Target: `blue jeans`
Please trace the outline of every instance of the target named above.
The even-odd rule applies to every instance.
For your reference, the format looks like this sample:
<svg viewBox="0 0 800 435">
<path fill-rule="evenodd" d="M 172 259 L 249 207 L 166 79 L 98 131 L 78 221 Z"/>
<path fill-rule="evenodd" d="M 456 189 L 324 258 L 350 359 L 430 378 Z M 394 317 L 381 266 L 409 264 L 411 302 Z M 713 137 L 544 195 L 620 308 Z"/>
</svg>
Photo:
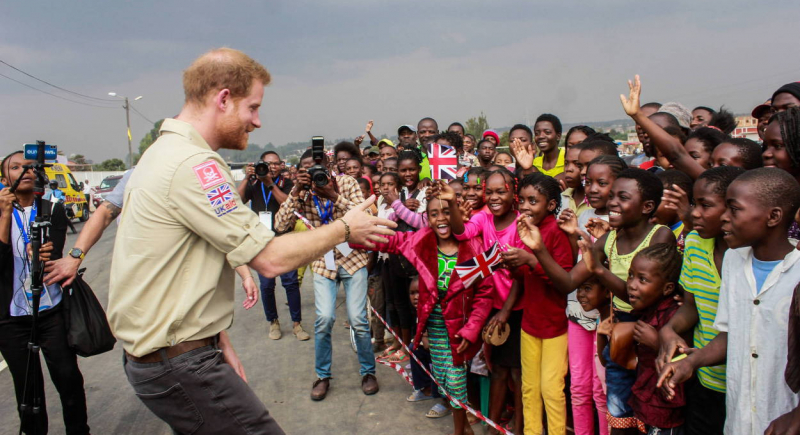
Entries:
<svg viewBox="0 0 800 435">
<path fill-rule="evenodd" d="M 636 371 L 626 369 L 612 361 L 610 355 L 610 344 L 604 348 L 603 353 L 606 363 L 607 408 L 610 415 L 617 418 L 624 418 L 634 416 L 634 412 L 628 402 L 632 394 L 632 387 L 636 380 Z"/>
<path fill-rule="evenodd" d="M 289 308 L 291 318 L 293 322 L 301 322 L 301 302 L 299 284 L 297 270 L 293 270 L 284 274 L 280 275 L 281 283 L 286 292 Z M 265 277 L 259 274 L 260 286 L 262 302 L 267 321 L 271 322 L 278 319 L 278 316 L 275 295 L 276 279 Z"/>
<path fill-rule="evenodd" d="M 331 378 L 332 349 L 331 334 L 335 321 L 336 299 L 339 281 L 344 284 L 347 311 L 350 324 L 355 331 L 357 352 L 360 365 L 360 375 L 375 374 L 375 360 L 372 350 L 370 333 L 366 310 L 367 298 L 367 284 L 368 276 L 366 267 L 360 269 L 352 275 L 339 266 L 337 280 L 331 280 L 314 273 L 314 285 L 316 312 L 315 329 L 315 369 L 319 379 Z"/>
</svg>

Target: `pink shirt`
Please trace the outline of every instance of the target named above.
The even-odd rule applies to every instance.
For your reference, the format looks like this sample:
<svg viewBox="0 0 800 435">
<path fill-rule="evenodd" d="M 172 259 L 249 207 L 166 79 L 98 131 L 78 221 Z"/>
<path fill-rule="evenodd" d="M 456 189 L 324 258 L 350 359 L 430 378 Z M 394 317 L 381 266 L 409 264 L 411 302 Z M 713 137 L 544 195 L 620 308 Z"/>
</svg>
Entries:
<svg viewBox="0 0 800 435">
<path fill-rule="evenodd" d="M 480 211 L 472 216 L 469 221 L 464 223 L 464 234 L 455 234 L 456 239 L 460 241 L 470 239 L 477 236 L 481 236 L 483 240 L 484 250 L 488 250 L 497 241 L 501 247 L 525 248 L 519 237 L 515 223 L 513 223 L 503 230 L 499 231 L 495 228 L 494 221 L 494 217 L 489 211 Z M 513 279 L 510 273 L 507 269 L 499 269 L 492 276 L 494 289 L 493 308 L 497 309 L 501 309 L 510 292 Z M 521 297 L 514 306 L 514 311 L 521 308 Z M 515 217 L 519 215 L 519 212 L 515 211 Z"/>
</svg>

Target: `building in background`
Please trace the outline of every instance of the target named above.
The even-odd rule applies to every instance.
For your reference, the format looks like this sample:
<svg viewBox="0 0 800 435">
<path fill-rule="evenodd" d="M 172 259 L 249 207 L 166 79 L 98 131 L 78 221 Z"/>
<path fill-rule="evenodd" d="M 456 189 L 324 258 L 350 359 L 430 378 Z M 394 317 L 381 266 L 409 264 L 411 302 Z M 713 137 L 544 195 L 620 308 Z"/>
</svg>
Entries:
<svg viewBox="0 0 800 435">
<path fill-rule="evenodd" d="M 737 126 L 731 134 L 731 137 L 736 138 L 747 138 L 760 143 L 760 138 L 757 131 L 757 126 L 758 120 L 748 115 L 744 115 L 736 117 Z"/>
</svg>

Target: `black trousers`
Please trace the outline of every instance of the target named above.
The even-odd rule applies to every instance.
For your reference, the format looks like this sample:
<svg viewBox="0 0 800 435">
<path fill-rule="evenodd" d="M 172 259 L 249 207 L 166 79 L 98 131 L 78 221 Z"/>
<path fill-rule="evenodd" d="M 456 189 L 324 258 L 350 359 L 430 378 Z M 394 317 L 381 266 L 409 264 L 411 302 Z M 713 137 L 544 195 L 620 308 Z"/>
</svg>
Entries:
<svg viewBox="0 0 800 435">
<path fill-rule="evenodd" d="M 136 363 L 124 357 L 124 368 L 129 381 L 139 399 L 159 418 L 168 423 L 175 434 L 209 434 L 244 435 L 271 434 L 278 435 L 284 433 L 257 396 L 224 360 L 221 351 L 214 346 L 205 346 L 161 362 L 151 363 Z M 162 349 L 162 358 L 166 358 L 166 352 Z"/>
<path fill-rule="evenodd" d="M 60 308 L 60 306 L 40 313 L 38 325 L 38 339 L 52 381 L 59 394 L 62 406 L 66 434 L 88 434 L 90 429 L 87 423 L 87 411 L 83 377 L 79 369 L 76 355 L 67 342 L 65 325 Z M 18 406 L 23 400 L 25 390 L 25 378 L 29 353 L 27 347 L 31 332 L 32 320 L 29 316 L 0 325 L 0 350 L 13 378 Z M 34 418 L 31 413 L 21 417 L 23 424 L 23 433 L 41 435 L 47 433 L 48 421 L 46 410 L 43 374 L 39 363 L 38 370 L 29 377 L 28 397 L 32 397 L 33 391 L 31 387 L 35 377 L 36 390 L 41 400 L 41 412 Z"/>
<path fill-rule="evenodd" d="M 711 390 L 702 385 L 696 376 L 686 382 L 685 393 L 686 399 L 684 431 L 688 435 L 723 435 L 724 427 L 726 416 L 726 394 Z"/>
<path fill-rule="evenodd" d="M 409 329 L 413 327 L 416 312 L 410 301 L 409 290 L 411 279 L 404 276 L 400 276 L 393 272 L 393 267 L 390 263 L 391 259 L 385 263 L 382 272 L 384 293 L 385 297 L 385 310 L 392 328 Z"/>
</svg>

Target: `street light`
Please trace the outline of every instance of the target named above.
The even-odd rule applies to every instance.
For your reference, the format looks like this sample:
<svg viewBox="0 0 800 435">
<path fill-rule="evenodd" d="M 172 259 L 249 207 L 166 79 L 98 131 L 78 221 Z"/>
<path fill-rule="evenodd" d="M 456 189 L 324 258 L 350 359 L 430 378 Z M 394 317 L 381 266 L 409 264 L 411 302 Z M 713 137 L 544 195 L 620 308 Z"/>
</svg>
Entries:
<svg viewBox="0 0 800 435">
<path fill-rule="evenodd" d="M 128 168 L 132 168 L 132 143 L 131 145 L 132 138 L 130 126 L 130 118 L 129 113 L 130 109 L 128 97 L 119 96 L 114 92 L 109 92 L 108 95 L 114 97 L 124 99 L 124 105 L 123 107 L 126 111 L 127 132 L 128 142 L 128 148 L 129 152 L 128 159 Z M 132 100 L 137 101 L 143 98 L 143 96 L 138 96 Z"/>
</svg>

